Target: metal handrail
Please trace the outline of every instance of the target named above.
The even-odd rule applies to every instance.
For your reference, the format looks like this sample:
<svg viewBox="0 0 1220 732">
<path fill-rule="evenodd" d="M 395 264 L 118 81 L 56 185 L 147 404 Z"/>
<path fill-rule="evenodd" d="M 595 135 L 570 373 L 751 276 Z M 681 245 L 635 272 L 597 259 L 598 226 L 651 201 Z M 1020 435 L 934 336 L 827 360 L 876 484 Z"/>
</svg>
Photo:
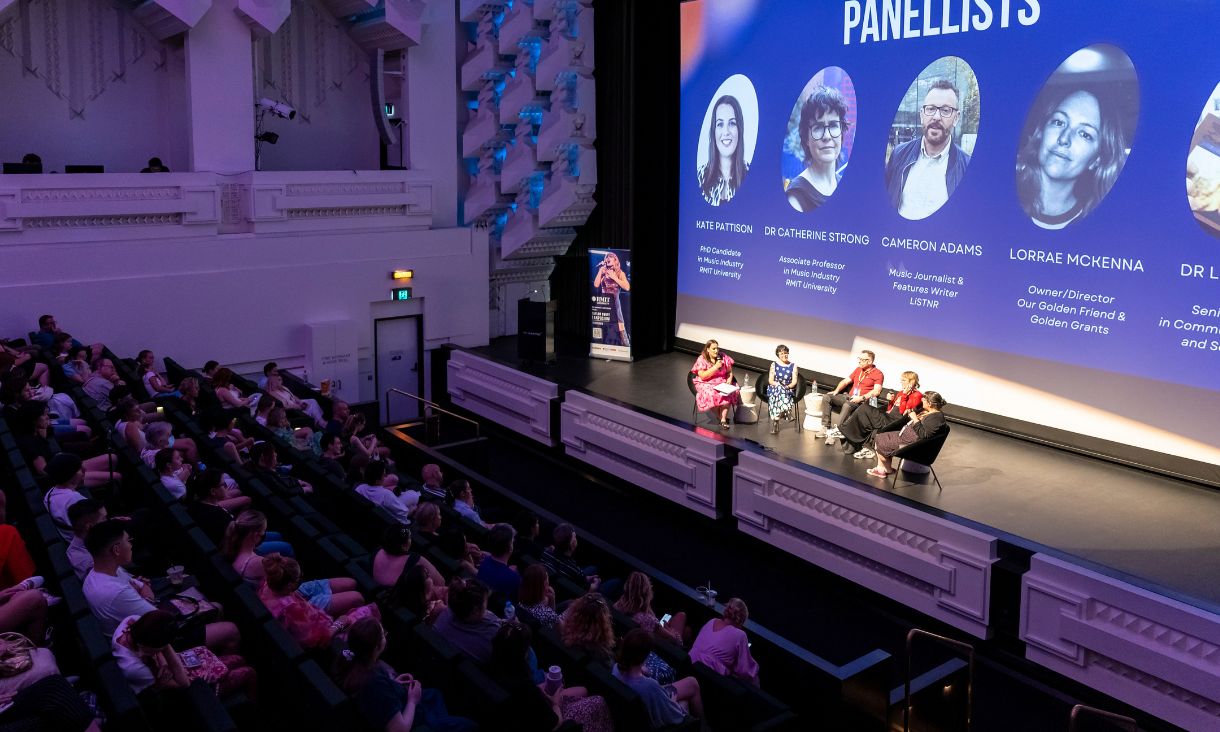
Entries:
<svg viewBox="0 0 1220 732">
<path fill-rule="evenodd" d="M 1069 732 L 1074 732 L 1077 728 L 1077 719 L 1082 714 L 1086 714 L 1100 717 L 1119 724 L 1128 725 L 1131 732 L 1138 732 L 1139 727 L 1137 721 L 1133 718 L 1111 712 L 1098 708 L 1082 704 L 1077 704 L 1071 709 L 1069 724 Z"/>
<path fill-rule="evenodd" d="M 966 654 L 968 666 L 966 724 L 966 731 L 971 730 L 972 718 L 973 688 L 974 674 L 974 657 L 975 651 L 972 645 L 914 627 L 907 633 L 906 644 L 907 665 L 904 686 L 903 721 L 903 732 L 910 732 L 911 694 L 912 666 L 912 649 L 913 641 L 916 636 L 922 636 Z"/>
<path fill-rule="evenodd" d="M 479 426 L 478 422 L 445 409 L 434 403 L 420 396 L 395 388 L 391 388 L 386 391 L 386 403 L 385 422 L 389 424 L 389 397 L 393 394 L 414 399 L 420 403 L 426 408 L 429 408 L 473 425 L 476 439 L 480 437 Z"/>
</svg>

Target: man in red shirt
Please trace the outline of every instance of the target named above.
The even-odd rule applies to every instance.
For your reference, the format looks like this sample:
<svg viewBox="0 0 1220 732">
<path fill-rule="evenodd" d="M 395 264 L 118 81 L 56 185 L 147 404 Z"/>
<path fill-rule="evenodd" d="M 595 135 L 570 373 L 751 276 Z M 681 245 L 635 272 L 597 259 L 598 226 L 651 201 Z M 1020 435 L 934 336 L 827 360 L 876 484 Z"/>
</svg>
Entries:
<svg viewBox="0 0 1220 732">
<path fill-rule="evenodd" d="M 826 434 L 828 438 L 841 437 L 837 427 L 832 427 L 832 410 L 838 408 L 840 412 L 840 424 L 861 404 L 872 398 L 880 396 L 885 375 L 874 365 L 875 353 L 868 350 L 861 350 L 857 358 L 858 365 L 851 375 L 839 382 L 835 389 L 824 396 L 821 425 L 815 430 L 815 436 Z"/>
</svg>

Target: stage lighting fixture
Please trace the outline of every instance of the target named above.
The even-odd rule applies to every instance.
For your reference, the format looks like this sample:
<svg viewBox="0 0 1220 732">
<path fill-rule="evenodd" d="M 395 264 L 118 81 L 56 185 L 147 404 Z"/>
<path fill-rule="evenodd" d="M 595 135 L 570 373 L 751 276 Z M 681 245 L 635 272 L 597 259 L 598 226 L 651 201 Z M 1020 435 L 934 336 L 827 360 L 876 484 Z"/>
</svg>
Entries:
<svg viewBox="0 0 1220 732">
<path fill-rule="evenodd" d="M 293 119 L 296 115 L 296 111 L 293 107 L 281 102 L 276 102 L 268 98 L 261 98 L 257 104 L 259 109 L 285 119 Z"/>
<path fill-rule="evenodd" d="M 265 131 L 255 136 L 256 141 L 263 142 L 274 145 L 278 142 L 279 135 L 277 133 L 269 131 Z"/>
</svg>

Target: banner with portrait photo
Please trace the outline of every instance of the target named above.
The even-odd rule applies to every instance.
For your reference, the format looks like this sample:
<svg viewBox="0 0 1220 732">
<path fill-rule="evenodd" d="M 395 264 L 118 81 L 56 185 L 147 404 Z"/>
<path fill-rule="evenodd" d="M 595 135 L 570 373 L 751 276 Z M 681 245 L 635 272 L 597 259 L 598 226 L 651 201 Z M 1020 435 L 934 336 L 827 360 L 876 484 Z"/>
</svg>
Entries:
<svg viewBox="0 0 1220 732">
<path fill-rule="evenodd" d="M 630 251 L 623 249 L 590 249 L 589 254 L 591 289 L 591 305 L 590 309 L 591 329 L 590 356 L 616 360 L 631 361 L 630 332 Z"/>
</svg>

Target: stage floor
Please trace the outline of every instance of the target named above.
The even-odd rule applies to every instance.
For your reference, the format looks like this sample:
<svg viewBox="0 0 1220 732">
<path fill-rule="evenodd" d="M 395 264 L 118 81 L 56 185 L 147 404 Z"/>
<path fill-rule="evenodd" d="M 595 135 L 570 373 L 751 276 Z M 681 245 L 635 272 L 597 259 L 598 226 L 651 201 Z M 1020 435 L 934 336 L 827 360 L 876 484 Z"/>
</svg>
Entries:
<svg viewBox="0 0 1220 732">
<path fill-rule="evenodd" d="M 749 450 L 761 446 L 789 459 L 858 481 L 862 490 L 878 491 L 909 500 L 912 505 L 969 522 L 1012 543 L 1037 551 L 1048 551 L 1093 564 L 1100 570 L 1213 612 L 1220 610 L 1220 491 L 1096 459 L 957 424 L 935 466 L 943 488 L 939 492 L 929 476 L 926 483 L 913 483 L 901 475 L 895 490 L 864 473 L 875 461 L 856 460 L 786 421 L 779 435 L 771 435 L 765 413 L 758 423 L 722 431 L 705 415 L 699 415 L 699 425 L 709 433 Z M 631 363 L 568 357 L 549 367 L 516 367 L 557 383 L 602 395 L 669 419 L 691 423 L 693 400 L 683 380 L 695 358 L 687 354 L 670 353 Z M 480 352 L 515 366 L 515 339 L 502 339 Z"/>
</svg>

